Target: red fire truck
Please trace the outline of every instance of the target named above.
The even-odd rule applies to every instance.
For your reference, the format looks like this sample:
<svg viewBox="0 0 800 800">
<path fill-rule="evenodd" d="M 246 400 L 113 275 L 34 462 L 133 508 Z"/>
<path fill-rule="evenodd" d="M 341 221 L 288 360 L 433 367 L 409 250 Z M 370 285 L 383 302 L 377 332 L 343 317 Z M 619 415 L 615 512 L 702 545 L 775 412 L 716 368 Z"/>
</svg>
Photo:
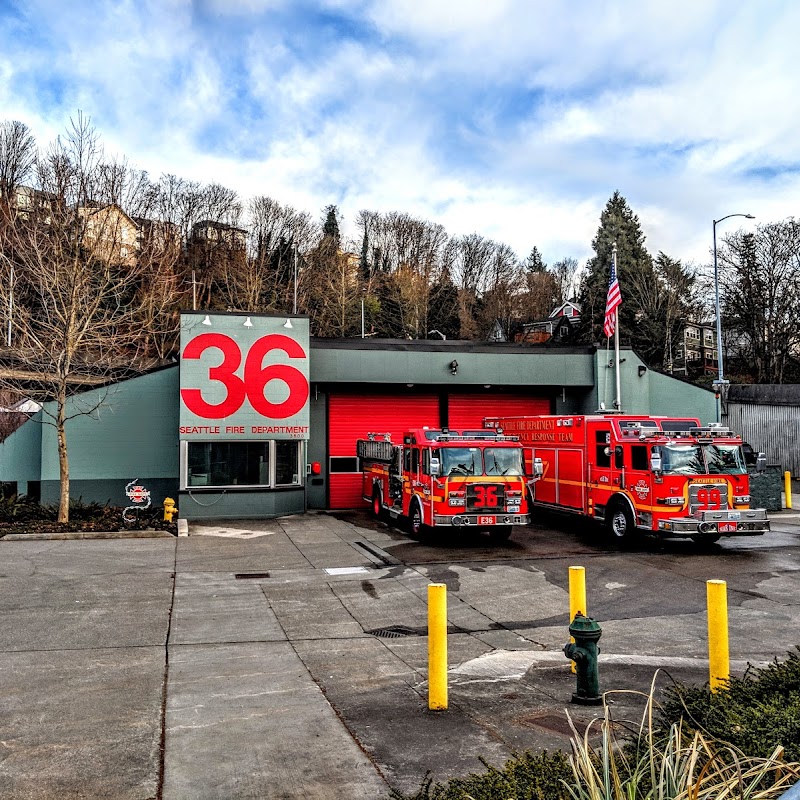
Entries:
<svg viewBox="0 0 800 800">
<path fill-rule="evenodd" d="M 535 507 L 585 515 L 605 524 L 612 539 L 631 539 L 637 532 L 669 537 L 690 537 L 700 542 L 715 542 L 722 536 L 759 535 L 771 530 L 765 509 L 750 509 L 749 477 L 742 449 L 742 440 L 728 429 L 719 425 L 701 426 L 698 419 L 602 414 L 594 416 L 578 415 L 490 418 L 483 424 L 505 434 L 518 436 L 525 448 L 526 461 L 541 460 L 541 478 L 531 485 L 530 503 Z M 765 456 L 759 453 L 757 469 L 765 469 Z"/>
<path fill-rule="evenodd" d="M 488 532 L 495 541 L 504 541 L 511 535 L 512 525 L 527 524 L 529 520 L 524 469 L 523 450 L 517 438 L 504 435 L 495 430 L 467 431 L 422 428 L 404 433 L 402 443 L 392 443 L 389 434 L 368 434 L 368 439 L 358 441 L 357 454 L 361 460 L 363 476 L 363 499 L 370 503 L 374 515 L 408 522 L 412 536 L 418 538 L 434 529 L 445 527 L 450 530 L 464 526 Z"/>
</svg>

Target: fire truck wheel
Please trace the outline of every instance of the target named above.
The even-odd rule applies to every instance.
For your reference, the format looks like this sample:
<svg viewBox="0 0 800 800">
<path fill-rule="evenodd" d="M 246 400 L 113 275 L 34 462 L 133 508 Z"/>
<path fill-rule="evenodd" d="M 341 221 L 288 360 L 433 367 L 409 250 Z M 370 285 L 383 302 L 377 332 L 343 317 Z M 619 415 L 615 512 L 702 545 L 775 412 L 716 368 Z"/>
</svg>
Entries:
<svg viewBox="0 0 800 800">
<path fill-rule="evenodd" d="M 380 520 L 384 518 L 385 514 L 382 503 L 380 491 L 376 489 L 373 493 L 371 509 L 374 518 Z"/>
<path fill-rule="evenodd" d="M 606 516 L 609 535 L 612 540 L 618 542 L 628 542 L 633 538 L 635 531 L 635 524 L 632 513 L 628 507 L 621 502 L 617 501 L 613 505 Z"/>
<path fill-rule="evenodd" d="M 413 500 L 409 518 L 409 529 L 411 537 L 415 539 L 423 539 L 428 531 L 423 521 L 422 509 L 418 500 Z"/>
<path fill-rule="evenodd" d="M 489 535 L 492 541 L 499 543 L 507 541 L 510 537 L 512 532 L 512 526 L 508 525 L 504 526 L 497 526 L 489 530 Z"/>
</svg>

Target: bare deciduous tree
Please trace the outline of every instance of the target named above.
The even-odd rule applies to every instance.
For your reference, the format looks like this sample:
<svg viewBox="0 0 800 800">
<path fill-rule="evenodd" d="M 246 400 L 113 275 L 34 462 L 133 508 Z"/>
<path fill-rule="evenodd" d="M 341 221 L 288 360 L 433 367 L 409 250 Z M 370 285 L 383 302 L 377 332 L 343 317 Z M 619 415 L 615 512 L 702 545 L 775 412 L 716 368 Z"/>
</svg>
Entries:
<svg viewBox="0 0 800 800">
<path fill-rule="evenodd" d="M 36 157 L 36 142 L 28 127 L 20 121 L 13 120 L 0 122 L 0 200 L 9 201 L 14 190 L 28 180 L 32 172 Z"/>
<path fill-rule="evenodd" d="M 754 233 L 739 231 L 726 235 L 722 245 L 718 250 L 724 329 L 728 336 L 726 347 L 756 383 L 783 383 L 787 369 L 800 346 L 800 228 L 793 218 L 782 222 L 759 225 Z"/>
<path fill-rule="evenodd" d="M 43 420 L 56 428 L 60 479 L 59 522 L 69 521 L 69 466 L 66 423 L 71 416 L 90 414 L 98 408 L 98 402 L 84 403 L 77 397 L 67 402 L 81 387 L 106 384 L 118 373 L 134 366 L 147 340 L 146 325 L 152 325 L 164 309 L 174 306 L 168 283 L 160 284 L 165 252 L 157 271 L 153 260 L 146 264 L 147 252 L 138 252 L 137 225 L 116 205 L 101 205 L 94 198 L 107 196 L 109 171 L 102 168 L 102 152 L 95 132 L 88 119 L 79 114 L 63 139 L 59 138 L 36 163 L 37 209 L 6 228 L 0 259 L 0 304 L 6 308 L 15 299 L 12 327 L 12 363 L 0 372 L 0 386 L 45 404 L 42 410 Z"/>
</svg>

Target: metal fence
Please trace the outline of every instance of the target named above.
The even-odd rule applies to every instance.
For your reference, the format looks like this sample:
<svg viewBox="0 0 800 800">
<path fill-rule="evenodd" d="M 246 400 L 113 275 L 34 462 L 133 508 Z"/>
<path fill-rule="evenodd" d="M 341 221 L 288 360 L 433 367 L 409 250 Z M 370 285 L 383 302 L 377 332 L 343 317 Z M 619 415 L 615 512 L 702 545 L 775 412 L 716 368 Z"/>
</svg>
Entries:
<svg viewBox="0 0 800 800">
<path fill-rule="evenodd" d="M 800 405 L 773 405 L 732 402 L 728 401 L 722 420 L 756 450 L 766 453 L 768 465 L 781 465 L 782 470 L 791 472 L 794 477 L 800 476 Z"/>
</svg>

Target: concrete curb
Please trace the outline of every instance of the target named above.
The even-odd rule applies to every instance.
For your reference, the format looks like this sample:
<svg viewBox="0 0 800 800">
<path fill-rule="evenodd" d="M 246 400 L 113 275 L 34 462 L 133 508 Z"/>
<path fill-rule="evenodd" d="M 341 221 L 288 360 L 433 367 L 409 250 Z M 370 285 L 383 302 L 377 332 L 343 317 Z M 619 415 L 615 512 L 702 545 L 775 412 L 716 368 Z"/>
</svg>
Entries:
<svg viewBox="0 0 800 800">
<path fill-rule="evenodd" d="M 188 537 L 189 533 L 188 528 L 188 520 L 183 518 L 178 518 L 177 522 L 178 534 L 179 537 Z"/>
<path fill-rule="evenodd" d="M 175 538 L 170 532 L 162 530 L 137 530 L 131 531 L 91 532 L 62 532 L 19 534 L 7 534 L 0 537 L 1 541 L 61 540 L 100 539 L 132 539 L 155 538 Z"/>
</svg>

